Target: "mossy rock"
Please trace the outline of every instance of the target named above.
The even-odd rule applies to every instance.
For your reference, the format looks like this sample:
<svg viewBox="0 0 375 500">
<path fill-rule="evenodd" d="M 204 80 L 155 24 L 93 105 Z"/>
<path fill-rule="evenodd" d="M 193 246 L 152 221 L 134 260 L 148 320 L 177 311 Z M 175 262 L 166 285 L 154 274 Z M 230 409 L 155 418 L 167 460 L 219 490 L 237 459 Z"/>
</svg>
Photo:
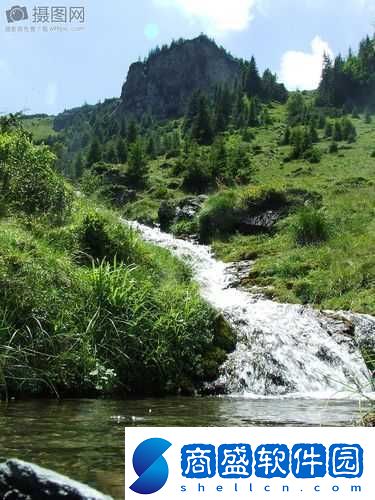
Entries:
<svg viewBox="0 0 375 500">
<path fill-rule="evenodd" d="M 236 335 L 226 321 L 222 314 L 217 316 L 215 323 L 215 332 L 212 346 L 204 357 L 202 361 L 203 377 L 206 382 L 213 382 L 218 376 L 220 367 L 226 360 L 228 353 L 233 352 L 236 347 Z"/>
<path fill-rule="evenodd" d="M 233 352 L 236 348 L 237 338 L 235 333 L 221 313 L 216 320 L 215 329 L 214 346 L 218 347 L 227 353 Z"/>
</svg>

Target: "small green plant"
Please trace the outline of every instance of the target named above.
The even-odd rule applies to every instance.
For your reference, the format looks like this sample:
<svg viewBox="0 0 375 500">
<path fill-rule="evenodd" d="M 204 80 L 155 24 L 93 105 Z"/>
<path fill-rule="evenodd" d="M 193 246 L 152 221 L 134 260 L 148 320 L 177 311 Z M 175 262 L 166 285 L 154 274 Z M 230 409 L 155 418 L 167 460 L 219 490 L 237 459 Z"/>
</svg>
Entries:
<svg viewBox="0 0 375 500">
<path fill-rule="evenodd" d="M 332 141 L 329 147 L 329 152 L 330 154 L 334 154 L 338 152 L 338 145 L 337 143 L 333 141 L 333 143 Z"/>
<path fill-rule="evenodd" d="M 295 242 L 299 245 L 313 245 L 321 243 L 328 240 L 330 231 L 329 230 L 329 225 L 324 212 L 313 208 L 308 208 L 306 207 L 297 214 L 296 219 L 292 227 Z"/>
<path fill-rule="evenodd" d="M 237 197 L 235 190 L 227 189 L 209 198 L 203 207 L 199 215 L 199 234 L 202 242 L 206 242 L 211 238 L 215 236 L 223 236 L 233 232 L 238 222 Z"/>
</svg>

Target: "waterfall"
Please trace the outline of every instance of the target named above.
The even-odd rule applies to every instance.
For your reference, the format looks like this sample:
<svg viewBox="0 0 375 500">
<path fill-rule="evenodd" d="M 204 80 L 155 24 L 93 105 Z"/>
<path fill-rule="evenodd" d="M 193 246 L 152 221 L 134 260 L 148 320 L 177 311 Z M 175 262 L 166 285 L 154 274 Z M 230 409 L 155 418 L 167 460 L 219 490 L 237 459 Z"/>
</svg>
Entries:
<svg viewBox="0 0 375 500">
<path fill-rule="evenodd" d="M 140 232 L 144 240 L 165 248 L 190 265 L 196 282 L 200 285 L 202 297 L 214 308 L 222 313 L 237 335 L 237 347 L 221 368 L 220 376 L 214 385 L 224 387 L 227 394 L 252 397 L 273 396 L 330 398 L 335 397 L 355 397 L 371 392 L 370 375 L 359 349 L 361 342 L 373 342 L 375 337 L 375 317 L 346 313 L 320 312 L 306 306 L 278 303 L 230 286 L 231 278 L 228 265 L 215 259 L 209 247 L 175 238 L 171 235 L 138 223 L 125 221 L 133 228 Z"/>
</svg>

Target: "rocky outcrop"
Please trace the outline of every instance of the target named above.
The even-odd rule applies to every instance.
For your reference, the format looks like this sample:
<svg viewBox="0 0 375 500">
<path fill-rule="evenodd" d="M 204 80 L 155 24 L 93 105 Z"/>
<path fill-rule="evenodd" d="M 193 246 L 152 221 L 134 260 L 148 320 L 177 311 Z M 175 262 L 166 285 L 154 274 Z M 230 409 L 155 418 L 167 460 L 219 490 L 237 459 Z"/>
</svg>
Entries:
<svg viewBox="0 0 375 500">
<path fill-rule="evenodd" d="M 206 194 L 197 196 L 189 196 L 177 202 L 173 201 L 163 201 L 160 206 L 158 213 L 158 217 L 161 229 L 163 230 L 167 230 L 175 223 L 185 220 L 191 221 L 200 209 L 207 198 Z"/>
<path fill-rule="evenodd" d="M 287 214 L 286 211 L 280 210 L 267 210 L 267 211 L 260 213 L 256 215 L 246 215 L 241 218 L 238 225 L 238 229 L 240 233 L 245 235 L 252 234 L 262 233 L 267 232 L 271 232 L 276 223 L 285 215 Z"/>
<path fill-rule="evenodd" d="M 126 82 L 123 86 L 119 111 L 123 113 L 139 117 L 145 113 L 149 113 L 158 118 L 169 118 L 181 116 L 185 112 L 187 104 L 193 92 L 197 90 L 210 93 L 216 85 L 225 84 L 232 85 L 240 79 L 241 67 L 239 62 L 205 36 L 202 35 L 196 39 L 176 42 L 169 48 L 164 48 L 153 54 L 144 62 L 138 62 L 131 65 L 128 74 Z"/>
<path fill-rule="evenodd" d="M 94 500 L 113 500 L 112 497 L 107 496 L 87 486 L 72 480 L 67 477 L 54 472 L 20 460 L 12 459 L 0 465 L 0 498 L 8 500 Z"/>
</svg>

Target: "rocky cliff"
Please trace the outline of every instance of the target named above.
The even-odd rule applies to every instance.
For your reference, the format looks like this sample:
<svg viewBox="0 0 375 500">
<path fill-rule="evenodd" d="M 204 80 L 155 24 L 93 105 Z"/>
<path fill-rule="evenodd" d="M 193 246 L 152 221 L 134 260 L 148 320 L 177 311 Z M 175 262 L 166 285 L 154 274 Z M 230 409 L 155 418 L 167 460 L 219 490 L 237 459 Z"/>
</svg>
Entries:
<svg viewBox="0 0 375 500">
<path fill-rule="evenodd" d="M 120 110 L 124 113 L 139 116 L 148 112 L 157 118 L 170 118 L 182 115 L 193 92 L 199 89 L 205 92 L 211 92 L 216 85 L 225 84 L 232 85 L 241 77 L 241 66 L 239 61 L 235 59 L 223 49 L 218 46 L 212 41 L 203 35 L 195 39 L 172 43 L 171 47 L 166 47 L 151 54 L 145 62 L 138 62 L 131 65 L 127 78 L 122 90 Z"/>
</svg>

